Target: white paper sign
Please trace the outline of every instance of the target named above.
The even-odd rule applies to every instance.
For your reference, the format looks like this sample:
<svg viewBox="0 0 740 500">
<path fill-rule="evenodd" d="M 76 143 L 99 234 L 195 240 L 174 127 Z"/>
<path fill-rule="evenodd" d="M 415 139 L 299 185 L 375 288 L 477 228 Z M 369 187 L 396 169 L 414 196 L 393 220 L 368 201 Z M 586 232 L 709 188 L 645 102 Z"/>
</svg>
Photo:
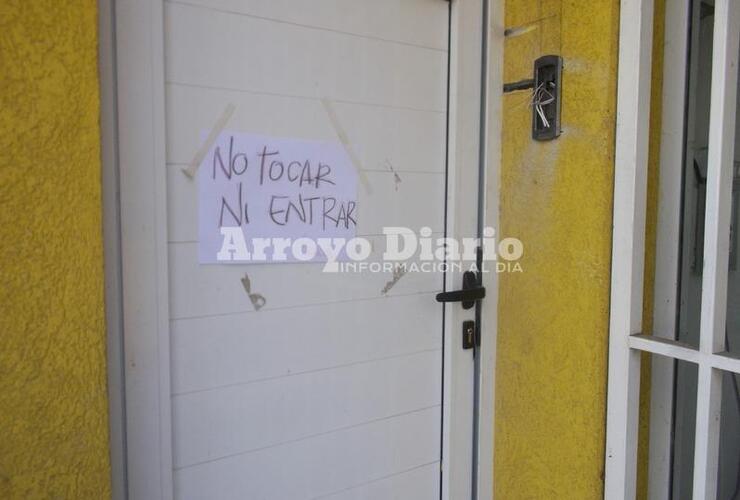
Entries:
<svg viewBox="0 0 740 500">
<path fill-rule="evenodd" d="M 199 195 L 199 259 L 201 263 L 256 262 L 252 259 L 254 238 L 312 238 L 354 238 L 357 221 L 357 174 L 344 148 L 338 143 L 273 137 L 224 131 L 220 135 L 199 167 L 197 178 Z M 227 260 L 217 257 L 224 244 L 224 228 L 240 227 L 250 255 L 249 260 Z M 320 252 L 314 261 L 325 261 L 325 256 Z M 267 248 L 267 261 L 272 261 L 270 253 L 273 249 Z"/>
</svg>

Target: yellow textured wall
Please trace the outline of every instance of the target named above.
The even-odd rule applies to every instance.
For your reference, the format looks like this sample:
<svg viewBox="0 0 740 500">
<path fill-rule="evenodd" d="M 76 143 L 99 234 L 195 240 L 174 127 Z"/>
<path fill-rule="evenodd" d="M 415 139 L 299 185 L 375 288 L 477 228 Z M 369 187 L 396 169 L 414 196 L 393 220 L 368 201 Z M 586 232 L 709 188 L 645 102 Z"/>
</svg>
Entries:
<svg viewBox="0 0 740 500">
<path fill-rule="evenodd" d="M 0 4 L 0 444 L 0 499 L 102 499 L 110 496 L 108 448 L 104 318 L 97 59 L 97 16 L 95 0 L 3 0 Z"/>
<path fill-rule="evenodd" d="M 524 243 L 523 274 L 501 275 L 497 358 L 494 473 L 496 498 L 505 500 L 528 499 L 601 499 L 603 491 L 607 355 L 619 6 L 618 0 L 506 0 L 506 27 L 530 25 L 534 28 L 505 40 L 504 81 L 509 82 L 531 77 L 533 60 L 544 54 L 560 54 L 564 57 L 562 121 L 563 135 L 552 142 L 535 142 L 530 138 L 531 110 L 527 105 L 532 92 L 521 91 L 504 95 L 500 233 L 520 238 Z"/>
</svg>

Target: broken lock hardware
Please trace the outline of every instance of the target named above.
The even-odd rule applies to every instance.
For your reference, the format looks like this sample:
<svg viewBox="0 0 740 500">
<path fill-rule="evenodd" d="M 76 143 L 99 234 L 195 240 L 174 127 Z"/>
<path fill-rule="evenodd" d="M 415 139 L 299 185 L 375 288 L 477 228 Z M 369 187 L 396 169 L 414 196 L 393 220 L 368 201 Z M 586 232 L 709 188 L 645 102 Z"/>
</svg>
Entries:
<svg viewBox="0 0 740 500">
<path fill-rule="evenodd" d="M 462 323 L 462 348 L 467 350 L 475 347 L 476 343 L 476 330 L 475 321 L 471 320 L 467 320 Z"/>
<path fill-rule="evenodd" d="M 533 78 L 505 84 L 503 89 L 504 93 L 520 90 L 532 89 L 532 98 L 531 102 L 532 114 L 532 139 L 539 141 L 547 141 L 557 138 L 561 133 L 561 105 L 562 71 L 563 66 L 562 57 L 555 55 L 546 55 L 534 60 Z"/>
</svg>

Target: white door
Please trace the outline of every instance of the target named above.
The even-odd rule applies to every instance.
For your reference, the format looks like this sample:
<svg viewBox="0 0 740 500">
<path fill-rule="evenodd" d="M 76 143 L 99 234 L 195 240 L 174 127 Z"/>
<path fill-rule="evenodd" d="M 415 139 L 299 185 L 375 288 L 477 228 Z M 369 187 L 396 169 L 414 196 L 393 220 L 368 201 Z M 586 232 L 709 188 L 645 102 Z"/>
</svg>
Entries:
<svg viewBox="0 0 740 500">
<path fill-rule="evenodd" d="M 317 2 L 209 0 L 150 2 L 142 0 L 117 3 L 120 167 L 129 498 L 223 499 L 394 498 L 405 499 L 470 498 L 474 487 L 474 356 L 461 347 L 461 323 L 476 316 L 453 303 L 445 308 L 434 300 L 437 291 L 460 288 L 460 272 L 364 272 L 324 273 L 320 263 L 200 264 L 198 256 L 198 182 L 184 173 L 208 146 L 205 131 L 227 130 L 290 139 L 341 142 L 358 173 L 357 234 L 373 241 L 372 261 L 384 251 L 383 227 L 431 228 L 432 238 L 475 236 L 478 219 L 482 1 L 468 1 L 463 8 L 442 0 L 322 0 Z"/>
</svg>

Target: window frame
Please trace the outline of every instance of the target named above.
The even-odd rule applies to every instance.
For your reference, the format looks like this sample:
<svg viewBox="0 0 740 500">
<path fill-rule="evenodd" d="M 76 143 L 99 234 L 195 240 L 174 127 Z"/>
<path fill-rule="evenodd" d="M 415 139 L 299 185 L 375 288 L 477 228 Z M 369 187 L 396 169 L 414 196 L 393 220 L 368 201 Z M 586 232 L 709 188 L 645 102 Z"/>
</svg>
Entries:
<svg viewBox="0 0 740 500">
<path fill-rule="evenodd" d="M 681 189 L 680 172 L 683 162 L 684 123 L 685 93 L 688 2 L 668 1 L 666 7 L 666 36 L 677 44 L 664 43 L 665 61 L 663 107 L 664 128 L 661 132 L 661 171 L 656 269 L 655 332 L 643 332 L 642 322 L 647 191 L 647 164 L 652 60 L 653 0 L 624 0 L 621 4 L 615 171 L 607 413 L 604 499 L 635 499 L 636 491 L 637 454 L 641 352 L 651 352 L 653 360 L 649 480 L 650 498 L 668 498 L 670 475 L 670 435 L 672 427 L 674 360 L 681 360 L 698 365 L 697 409 L 695 439 L 693 499 L 715 499 L 717 492 L 722 371 L 740 373 L 740 358 L 724 351 L 724 330 L 726 317 L 730 211 L 731 206 L 738 55 L 740 36 L 740 1 L 720 0 L 715 1 L 715 14 L 705 226 L 700 341 L 698 349 L 675 340 L 677 303 Z"/>
</svg>

